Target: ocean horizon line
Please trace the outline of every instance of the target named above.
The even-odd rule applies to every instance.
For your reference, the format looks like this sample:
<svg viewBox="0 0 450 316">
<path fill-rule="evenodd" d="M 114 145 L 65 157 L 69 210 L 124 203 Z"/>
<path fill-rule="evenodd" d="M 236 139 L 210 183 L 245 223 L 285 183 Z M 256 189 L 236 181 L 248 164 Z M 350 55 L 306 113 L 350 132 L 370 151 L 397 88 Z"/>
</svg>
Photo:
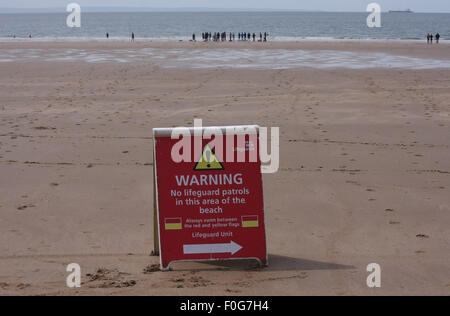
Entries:
<svg viewBox="0 0 450 316">
<path fill-rule="evenodd" d="M 271 8 L 219 8 L 197 7 L 165 8 L 143 7 L 94 7 L 82 6 L 82 12 L 89 13 L 165 13 L 178 13 L 176 12 L 185 13 L 216 13 L 229 12 L 236 13 L 240 12 L 259 13 L 272 13 L 274 12 L 287 13 L 291 12 L 296 13 L 367 13 L 367 11 L 349 11 L 347 10 L 339 11 L 296 9 L 283 8 L 279 9 Z M 38 14 L 67 13 L 65 7 L 51 7 L 47 8 L 0 8 L 0 14 Z M 450 13 L 446 11 L 418 11 L 412 10 L 412 13 L 417 14 L 446 14 Z M 394 10 L 390 9 L 388 10 L 383 10 L 382 13 L 389 13 Z"/>
</svg>

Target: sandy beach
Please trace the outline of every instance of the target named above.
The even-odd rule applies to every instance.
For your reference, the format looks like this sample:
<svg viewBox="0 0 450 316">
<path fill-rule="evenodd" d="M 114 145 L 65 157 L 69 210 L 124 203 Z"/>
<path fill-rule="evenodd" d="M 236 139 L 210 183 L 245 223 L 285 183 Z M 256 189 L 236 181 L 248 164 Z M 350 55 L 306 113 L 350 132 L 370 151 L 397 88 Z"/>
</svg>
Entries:
<svg viewBox="0 0 450 316">
<path fill-rule="evenodd" d="M 450 295 L 450 45 L 391 42 L 207 43 L 93 42 L 32 43 L 0 43 L 0 295 L 417 295 Z M 204 125 L 239 125 L 256 124 L 266 127 L 280 127 L 280 171 L 264 177 L 264 197 L 270 267 L 260 269 L 252 262 L 175 264 L 170 272 L 158 272 L 159 257 L 150 256 L 153 246 L 153 127 L 193 126 L 193 118 L 202 118 Z M 81 264 L 83 286 L 78 289 L 66 288 L 66 266 L 71 263 Z M 382 288 L 369 289 L 366 284 L 369 263 L 379 263 L 382 269 Z M 217 52 L 232 56 L 237 49 L 241 58 L 217 64 Z M 392 63 L 393 67 L 377 64 L 376 55 Z M 208 67 L 197 67 L 196 54 L 204 54 L 199 61 Z"/>
</svg>

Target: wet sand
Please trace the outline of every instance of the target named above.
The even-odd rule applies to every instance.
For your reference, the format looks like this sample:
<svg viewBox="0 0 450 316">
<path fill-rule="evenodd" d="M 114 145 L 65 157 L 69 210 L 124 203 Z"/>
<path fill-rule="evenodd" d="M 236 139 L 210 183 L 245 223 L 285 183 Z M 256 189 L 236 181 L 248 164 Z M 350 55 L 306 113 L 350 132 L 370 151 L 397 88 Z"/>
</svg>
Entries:
<svg viewBox="0 0 450 316">
<path fill-rule="evenodd" d="M 399 69 L 314 69 L 305 67 L 292 69 L 219 69 L 164 68 L 141 59 L 127 63 L 47 62 L 36 61 L 0 63 L 0 228 L 0 295 L 72 295 L 134 295 L 375 295 L 450 294 L 450 90 L 450 72 L 446 69 L 419 70 Z M 150 256 L 153 244 L 152 127 L 192 126 L 194 118 L 202 118 L 205 125 L 255 124 L 281 127 L 280 169 L 278 173 L 264 176 L 264 187 L 270 267 L 259 270 L 252 262 L 211 264 L 176 264 L 171 272 L 154 271 L 160 259 Z M 419 44 L 354 44 L 320 43 L 268 43 L 267 47 L 282 49 L 372 51 L 413 57 L 448 60 L 450 46 L 428 46 Z M 130 43 L 2 43 L 0 49 L 50 49 L 71 48 L 91 50 L 129 47 Z M 66 266 L 73 262 L 81 264 L 83 285 L 79 290 L 65 287 Z M 134 46 L 171 49 L 218 48 L 212 43 L 138 43 Z M 374 261 L 382 267 L 382 288 L 368 289 L 366 266 Z M 226 49 L 236 46 L 247 48 L 254 44 L 224 43 Z"/>
<path fill-rule="evenodd" d="M 425 43 L 409 41 L 336 41 L 311 41 L 289 42 L 247 42 L 243 41 L 227 42 L 153 42 L 137 39 L 134 43 L 112 40 L 77 42 L 69 42 L 65 41 L 55 42 L 46 42 L 33 39 L 29 41 L 7 42 L 0 43 L 2 49 L 19 49 L 23 48 L 44 49 L 50 49 L 54 48 L 65 49 L 104 49 L 153 48 L 172 49 L 197 48 L 208 49 L 227 48 L 231 49 L 248 48 L 260 50 L 268 49 L 305 50 L 334 50 L 347 51 L 396 53 L 402 55 L 409 56 L 435 58 L 442 59 L 450 59 L 448 53 L 450 48 L 450 44 L 446 42 L 438 44 L 429 45 Z"/>
</svg>

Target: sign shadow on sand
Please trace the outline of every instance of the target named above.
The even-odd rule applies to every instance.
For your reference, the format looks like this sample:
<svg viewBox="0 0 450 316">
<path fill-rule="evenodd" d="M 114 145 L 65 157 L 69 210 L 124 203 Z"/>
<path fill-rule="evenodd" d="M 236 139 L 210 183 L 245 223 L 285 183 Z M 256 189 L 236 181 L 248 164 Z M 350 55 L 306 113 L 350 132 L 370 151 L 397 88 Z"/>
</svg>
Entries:
<svg viewBox="0 0 450 316">
<path fill-rule="evenodd" d="M 259 264 L 256 260 L 235 260 L 223 261 L 201 262 L 182 262 L 173 264 L 172 268 L 177 271 L 190 270 L 196 270 L 200 271 L 205 270 L 216 270 L 235 271 L 256 270 L 279 271 L 303 271 L 326 270 L 350 270 L 357 269 L 353 266 L 335 263 L 311 260 L 279 255 L 269 255 L 269 266 L 261 268 Z"/>
</svg>

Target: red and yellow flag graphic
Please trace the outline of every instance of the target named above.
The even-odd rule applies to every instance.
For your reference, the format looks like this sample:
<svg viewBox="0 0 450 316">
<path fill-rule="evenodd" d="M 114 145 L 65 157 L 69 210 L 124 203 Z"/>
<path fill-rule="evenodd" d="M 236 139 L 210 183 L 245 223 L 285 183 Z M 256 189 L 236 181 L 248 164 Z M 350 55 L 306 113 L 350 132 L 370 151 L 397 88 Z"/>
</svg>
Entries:
<svg viewBox="0 0 450 316">
<path fill-rule="evenodd" d="M 245 228 L 252 228 L 259 227 L 259 217 L 257 216 L 243 216 L 242 219 L 242 227 Z"/>
<path fill-rule="evenodd" d="M 165 229 L 168 230 L 181 230 L 182 228 L 182 219 L 180 218 L 165 218 Z"/>
</svg>

